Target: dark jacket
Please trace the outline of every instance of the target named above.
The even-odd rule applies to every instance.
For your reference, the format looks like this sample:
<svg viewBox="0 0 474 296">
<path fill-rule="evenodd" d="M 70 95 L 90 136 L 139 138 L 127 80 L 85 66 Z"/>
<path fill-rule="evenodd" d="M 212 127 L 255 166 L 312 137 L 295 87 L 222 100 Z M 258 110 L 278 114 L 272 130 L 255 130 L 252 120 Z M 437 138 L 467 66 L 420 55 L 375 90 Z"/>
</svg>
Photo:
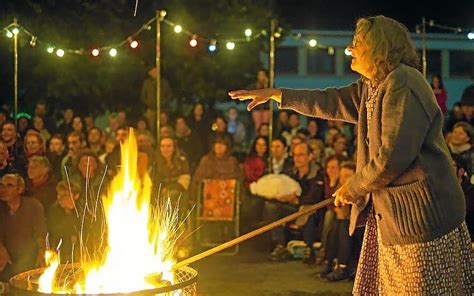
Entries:
<svg viewBox="0 0 474 296">
<path fill-rule="evenodd" d="M 469 176 L 470 177 L 472 176 L 473 170 L 474 164 L 473 166 L 474 160 L 474 147 L 471 146 L 470 148 L 459 153 L 455 153 L 453 148 L 451 150 L 452 146 L 448 146 L 448 147 L 453 155 L 458 155 L 463 161 L 467 165 L 466 169 Z"/>
<path fill-rule="evenodd" d="M 61 153 L 63 154 L 58 155 L 54 153 L 48 152 L 46 155 L 51 165 L 51 168 L 52 172 L 54 175 L 58 180 L 62 178 L 62 173 L 63 169 L 61 165 L 62 163 L 62 161 L 66 155 L 66 152 Z"/>
<path fill-rule="evenodd" d="M 61 240 L 61 263 L 71 262 L 73 260 L 78 260 L 77 256 L 79 248 L 79 240 L 81 227 L 82 215 L 76 215 L 75 211 L 68 213 L 58 205 L 57 201 L 47 210 L 47 226 L 49 234 L 49 243 L 52 248 L 56 248 Z"/>
<path fill-rule="evenodd" d="M 282 171 L 278 173 L 289 175 L 290 175 L 293 167 L 293 162 L 291 157 L 287 155 L 284 160 L 282 170 Z M 271 164 L 272 164 L 270 168 L 267 168 L 268 173 L 273 174 L 275 173 L 275 170 L 272 157 L 270 157 Z"/>
<path fill-rule="evenodd" d="M 199 161 L 206 151 L 205 152 L 205 147 L 199 136 L 193 129 L 188 136 L 182 137 L 177 137 L 177 143 L 178 147 L 184 152 L 188 160 L 190 169 L 193 172 L 197 166 Z"/>
<path fill-rule="evenodd" d="M 299 197 L 299 205 L 309 205 L 318 203 L 324 199 L 324 190 L 325 188 L 324 183 L 324 179 L 325 175 L 323 170 L 319 168 L 319 166 L 314 163 L 311 163 L 310 170 L 308 174 L 302 177 L 299 176 L 297 169 L 293 169 L 292 174 L 291 172 L 290 177 L 297 181 L 301 187 L 302 191 L 301 195 Z"/>
<path fill-rule="evenodd" d="M 26 198 L 22 198 L 21 205 L 13 215 L 9 214 L 8 206 L 4 203 L 0 201 L 0 228 L 2 228 L 0 239 L 9 253 L 12 264 L 7 265 L 6 269 L 0 274 L 0 278 L 7 276 L 11 276 L 35 268 L 37 255 L 39 250 L 45 246 L 39 246 L 39 241 L 45 238 L 47 233 L 46 224 L 43 207 L 40 202 L 35 199 Z"/>
<path fill-rule="evenodd" d="M 282 89 L 282 97 L 281 108 L 291 109 L 310 116 L 315 116 L 331 120 L 339 120 L 358 124 L 357 161 L 357 173 L 348 180 L 349 195 L 360 198 L 358 204 L 351 209 L 350 234 L 354 233 L 359 216 L 372 198 L 375 214 L 379 222 L 382 242 L 387 245 L 416 243 L 430 241 L 445 235 L 461 225 L 465 215 L 465 202 L 463 193 L 452 168 L 452 160 L 442 134 L 443 116 L 430 86 L 417 69 L 401 64 L 389 74 L 382 83 L 376 101 L 369 128 L 367 121 L 366 101 L 368 96 L 368 86 L 363 79 L 345 87 L 320 90 L 298 90 Z"/>
<path fill-rule="evenodd" d="M 25 193 L 25 197 L 37 199 L 42 205 L 46 212 L 57 200 L 56 190 L 56 186 L 58 181 L 54 175 L 50 175 L 47 180 L 44 184 L 36 187 L 32 185 L 31 181 L 28 180 L 27 184 L 27 188 Z"/>
</svg>

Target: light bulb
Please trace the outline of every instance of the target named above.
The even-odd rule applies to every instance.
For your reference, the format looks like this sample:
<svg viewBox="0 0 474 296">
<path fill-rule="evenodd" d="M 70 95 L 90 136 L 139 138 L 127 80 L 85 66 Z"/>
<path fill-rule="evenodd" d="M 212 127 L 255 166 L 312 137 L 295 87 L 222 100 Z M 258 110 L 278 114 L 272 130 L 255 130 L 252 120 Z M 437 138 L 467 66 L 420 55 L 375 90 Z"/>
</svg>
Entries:
<svg viewBox="0 0 474 296">
<path fill-rule="evenodd" d="M 180 25 L 176 25 L 174 28 L 175 33 L 179 33 L 182 32 L 182 27 Z"/>
<path fill-rule="evenodd" d="M 137 48 L 139 44 L 138 41 L 134 40 L 130 42 L 130 46 L 132 49 L 136 49 Z"/>
<path fill-rule="evenodd" d="M 197 45 L 197 36 L 195 35 L 192 36 L 194 37 L 190 40 L 189 41 L 189 45 L 192 47 L 196 47 Z"/>
<path fill-rule="evenodd" d="M 109 51 L 109 55 L 112 57 L 115 57 L 116 56 L 118 52 L 117 53 L 117 49 L 113 48 L 112 47 Z"/>
<path fill-rule="evenodd" d="M 31 40 L 30 41 L 30 45 L 31 47 L 35 47 L 36 46 L 37 38 L 36 36 L 32 36 Z"/>
<path fill-rule="evenodd" d="M 317 41 L 315 39 L 311 39 L 309 42 L 309 44 L 311 47 L 315 47 L 317 45 Z"/>
<path fill-rule="evenodd" d="M 63 57 L 65 53 L 63 49 L 59 49 L 56 51 L 56 55 L 59 57 Z"/>
<path fill-rule="evenodd" d="M 216 45 L 217 41 L 216 39 L 211 39 L 208 48 L 209 51 L 212 52 L 216 51 L 217 47 Z"/>
<path fill-rule="evenodd" d="M 91 53 L 92 55 L 92 56 L 96 57 L 99 56 L 100 52 L 100 50 L 98 49 L 93 49 Z"/>
<path fill-rule="evenodd" d="M 235 48 L 235 44 L 234 42 L 228 41 L 226 44 L 226 48 L 229 50 L 233 50 Z"/>
<path fill-rule="evenodd" d="M 252 30 L 250 29 L 246 29 L 244 32 L 244 33 L 246 37 L 250 37 L 252 34 Z"/>
</svg>

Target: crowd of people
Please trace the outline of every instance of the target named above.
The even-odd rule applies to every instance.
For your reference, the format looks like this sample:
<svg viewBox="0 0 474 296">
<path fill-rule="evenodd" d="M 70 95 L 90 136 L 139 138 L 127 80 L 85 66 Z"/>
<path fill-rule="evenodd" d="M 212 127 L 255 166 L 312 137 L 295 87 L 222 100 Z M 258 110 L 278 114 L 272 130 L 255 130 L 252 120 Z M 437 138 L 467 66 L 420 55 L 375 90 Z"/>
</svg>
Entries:
<svg viewBox="0 0 474 296">
<path fill-rule="evenodd" d="M 242 231 L 247 231 L 295 212 L 304 206 L 311 205 L 328 198 L 356 171 L 355 163 L 356 133 L 350 124 L 301 117 L 298 113 L 281 110 L 276 115 L 272 139 L 269 143 L 269 110 L 264 107 L 254 110 L 251 116 L 239 111 L 238 105 L 230 107 L 221 115 L 211 116 L 205 105 L 199 102 L 194 105 L 190 114 L 161 114 L 160 141 L 156 143 L 155 132 L 146 115 L 131 122 L 123 110 L 109 115 L 107 126 L 97 126 L 94 117 L 69 108 L 62 109 L 60 121 L 53 119 L 45 101 L 38 101 L 32 115 L 21 113 L 14 119 L 8 105 L 0 113 L 0 280 L 6 280 L 12 275 L 44 264 L 44 252 L 47 245 L 55 248 L 61 243 L 61 257 L 63 262 L 78 260 L 80 256 L 94 256 L 92 251 L 103 247 L 99 196 L 106 191 L 108 183 L 116 173 L 120 163 L 120 144 L 128 138 L 130 129 L 134 129 L 138 146 L 138 170 L 140 175 L 149 173 L 155 187 L 160 186 L 160 193 L 180 202 L 181 207 L 190 209 L 196 202 L 204 179 L 237 179 L 240 187 Z M 306 246 L 303 262 L 317 265 L 316 273 L 332 281 L 354 277 L 364 229 L 359 229 L 354 236 L 348 236 L 350 205 L 339 207 L 331 206 L 296 222 L 272 230 L 268 258 L 275 261 L 287 260 L 292 256 L 287 247 L 289 240 L 303 240 Z M 474 127 L 474 85 L 466 89 L 460 101 L 448 112 L 446 107 L 447 95 L 440 76 L 433 76 L 432 87 L 445 116 L 445 138 L 453 157 L 453 165 L 465 194 L 467 207 L 466 219 L 472 238 L 474 238 Z M 284 174 L 299 182 L 301 194 L 289 194 L 276 200 L 253 195 L 248 186 L 268 174 Z M 268 88 L 268 77 L 263 69 L 258 74 L 257 88 Z"/>
</svg>

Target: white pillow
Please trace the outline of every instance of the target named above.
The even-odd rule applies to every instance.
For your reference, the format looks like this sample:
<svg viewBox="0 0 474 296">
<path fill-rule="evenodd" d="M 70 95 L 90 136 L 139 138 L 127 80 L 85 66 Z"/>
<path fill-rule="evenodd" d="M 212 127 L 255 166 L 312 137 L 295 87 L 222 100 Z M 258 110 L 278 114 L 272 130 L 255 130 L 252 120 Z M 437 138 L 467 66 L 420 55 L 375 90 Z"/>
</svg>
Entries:
<svg viewBox="0 0 474 296">
<path fill-rule="evenodd" d="M 279 199 L 280 197 L 295 193 L 297 196 L 301 196 L 302 190 L 298 182 L 286 175 L 282 174 L 267 174 L 255 182 L 250 184 L 250 190 L 253 195 L 257 195 L 269 199 Z"/>
</svg>

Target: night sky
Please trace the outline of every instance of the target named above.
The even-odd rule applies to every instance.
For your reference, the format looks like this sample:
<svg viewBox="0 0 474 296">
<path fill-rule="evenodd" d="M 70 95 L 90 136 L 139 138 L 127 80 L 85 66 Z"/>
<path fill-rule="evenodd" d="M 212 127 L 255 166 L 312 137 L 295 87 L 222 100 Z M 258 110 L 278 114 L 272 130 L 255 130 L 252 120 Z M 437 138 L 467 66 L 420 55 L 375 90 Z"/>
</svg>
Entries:
<svg viewBox="0 0 474 296">
<path fill-rule="evenodd" d="M 449 1 L 445 0 L 426 1 L 414 0 L 409 1 L 405 0 L 397 1 L 351 0 L 346 1 L 338 0 L 277 0 L 275 4 L 279 13 L 280 18 L 285 19 L 290 26 L 295 29 L 335 29 L 350 30 L 354 28 L 354 24 L 358 17 L 382 14 L 402 22 L 412 31 L 414 31 L 415 25 L 421 23 L 421 19 L 424 15 L 428 20 L 433 19 L 438 23 L 455 27 L 474 28 L 474 0 L 453 0 Z M 437 31 L 433 28 L 429 28 L 429 32 Z"/>
</svg>

